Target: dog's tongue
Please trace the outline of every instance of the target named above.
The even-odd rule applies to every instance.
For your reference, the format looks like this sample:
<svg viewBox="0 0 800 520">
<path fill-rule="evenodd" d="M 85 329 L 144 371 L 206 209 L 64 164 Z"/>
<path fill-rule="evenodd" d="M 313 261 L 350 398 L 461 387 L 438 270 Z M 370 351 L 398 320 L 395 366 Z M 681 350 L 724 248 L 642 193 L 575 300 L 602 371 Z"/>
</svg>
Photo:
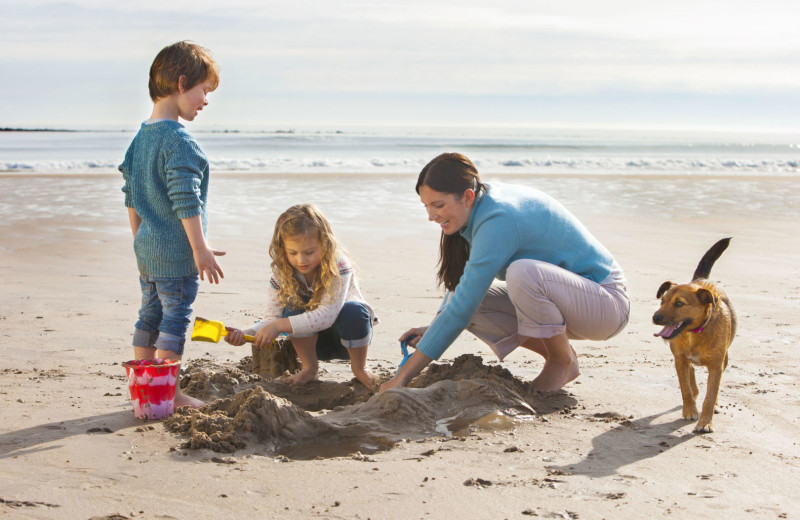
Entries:
<svg viewBox="0 0 800 520">
<path fill-rule="evenodd" d="M 662 330 L 654 334 L 655 337 L 669 338 L 679 326 L 681 324 L 673 324 L 665 326 Z"/>
</svg>

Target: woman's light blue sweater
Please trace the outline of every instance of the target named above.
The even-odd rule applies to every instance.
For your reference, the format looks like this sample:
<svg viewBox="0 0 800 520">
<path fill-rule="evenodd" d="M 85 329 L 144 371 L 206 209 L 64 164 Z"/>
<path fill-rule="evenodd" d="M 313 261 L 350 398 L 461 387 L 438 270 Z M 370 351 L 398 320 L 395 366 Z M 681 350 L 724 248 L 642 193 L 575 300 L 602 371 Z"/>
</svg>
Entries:
<svg viewBox="0 0 800 520">
<path fill-rule="evenodd" d="M 581 222 L 556 200 L 541 191 L 526 186 L 491 183 L 487 192 L 476 199 L 467 226 L 461 233 L 470 245 L 469 258 L 455 291 L 447 294 L 439 313 L 416 347 L 431 359 L 438 359 L 467 326 L 494 279 L 504 280 L 507 268 L 513 261 L 521 259 L 535 259 L 556 265 L 598 283 L 604 280 L 610 273 L 614 260 L 611 254 L 585 227 Z"/>
<path fill-rule="evenodd" d="M 124 179 L 125 207 L 134 208 L 142 220 L 134 241 L 134 248 L 140 273 L 149 276 L 174 278 L 198 274 L 190 243 L 180 220 L 200 215 L 204 235 L 207 228 L 207 199 L 209 179 L 209 168 L 206 156 L 192 136 L 177 121 L 165 120 L 150 124 L 143 124 L 128 149 L 123 162 L 119 167 Z"/>
</svg>

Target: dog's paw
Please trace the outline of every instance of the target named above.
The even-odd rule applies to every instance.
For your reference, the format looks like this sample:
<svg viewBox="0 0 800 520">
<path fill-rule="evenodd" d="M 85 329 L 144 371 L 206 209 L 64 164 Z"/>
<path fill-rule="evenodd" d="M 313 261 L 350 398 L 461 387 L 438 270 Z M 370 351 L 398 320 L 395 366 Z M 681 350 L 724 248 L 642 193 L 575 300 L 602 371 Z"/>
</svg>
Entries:
<svg viewBox="0 0 800 520">
<path fill-rule="evenodd" d="M 684 420 L 693 421 L 699 419 L 699 414 L 697 408 L 694 406 L 689 407 L 685 406 L 682 412 L 682 417 Z"/>
<path fill-rule="evenodd" d="M 694 430 L 695 433 L 712 433 L 714 430 L 713 426 L 709 421 L 709 423 L 701 425 L 700 423 L 697 424 Z"/>
</svg>

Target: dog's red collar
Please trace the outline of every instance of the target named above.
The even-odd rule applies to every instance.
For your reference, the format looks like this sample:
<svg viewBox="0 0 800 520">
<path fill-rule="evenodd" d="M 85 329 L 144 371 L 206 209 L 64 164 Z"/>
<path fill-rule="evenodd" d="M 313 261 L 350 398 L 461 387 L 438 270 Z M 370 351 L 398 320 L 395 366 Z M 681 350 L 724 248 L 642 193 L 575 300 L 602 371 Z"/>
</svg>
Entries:
<svg viewBox="0 0 800 520">
<path fill-rule="evenodd" d="M 702 332 L 709 322 L 713 313 L 714 308 L 713 304 L 709 305 L 709 309 L 707 317 L 701 326 L 695 329 L 691 330 L 692 333 L 698 333 Z"/>
</svg>

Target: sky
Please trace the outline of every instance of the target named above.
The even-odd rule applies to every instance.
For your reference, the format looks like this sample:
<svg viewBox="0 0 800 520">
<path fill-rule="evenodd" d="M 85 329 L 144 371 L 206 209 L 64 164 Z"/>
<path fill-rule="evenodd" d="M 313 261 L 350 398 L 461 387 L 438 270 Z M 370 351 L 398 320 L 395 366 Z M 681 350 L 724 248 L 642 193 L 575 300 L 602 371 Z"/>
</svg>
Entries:
<svg viewBox="0 0 800 520">
<path fill-rule="evenodd" d="M 161 47 L 186 38 L 210 48 L 221 68 L 221 82 L 193 127 L 208 129 L 270 129 L 303 127 L 388 126 L 595 127 L 740 130 L 800 132 L 800 3 L 796 0 L 673 0 L 669 2 L 646 0 L 515 0 L 403 1 L 331 0 L 195 1 L 190 2 L 87 0 L 0 0 L 0 127 L 135 128 L 151 111 L 146 82 L 149 66 Z"/>
</svg>

